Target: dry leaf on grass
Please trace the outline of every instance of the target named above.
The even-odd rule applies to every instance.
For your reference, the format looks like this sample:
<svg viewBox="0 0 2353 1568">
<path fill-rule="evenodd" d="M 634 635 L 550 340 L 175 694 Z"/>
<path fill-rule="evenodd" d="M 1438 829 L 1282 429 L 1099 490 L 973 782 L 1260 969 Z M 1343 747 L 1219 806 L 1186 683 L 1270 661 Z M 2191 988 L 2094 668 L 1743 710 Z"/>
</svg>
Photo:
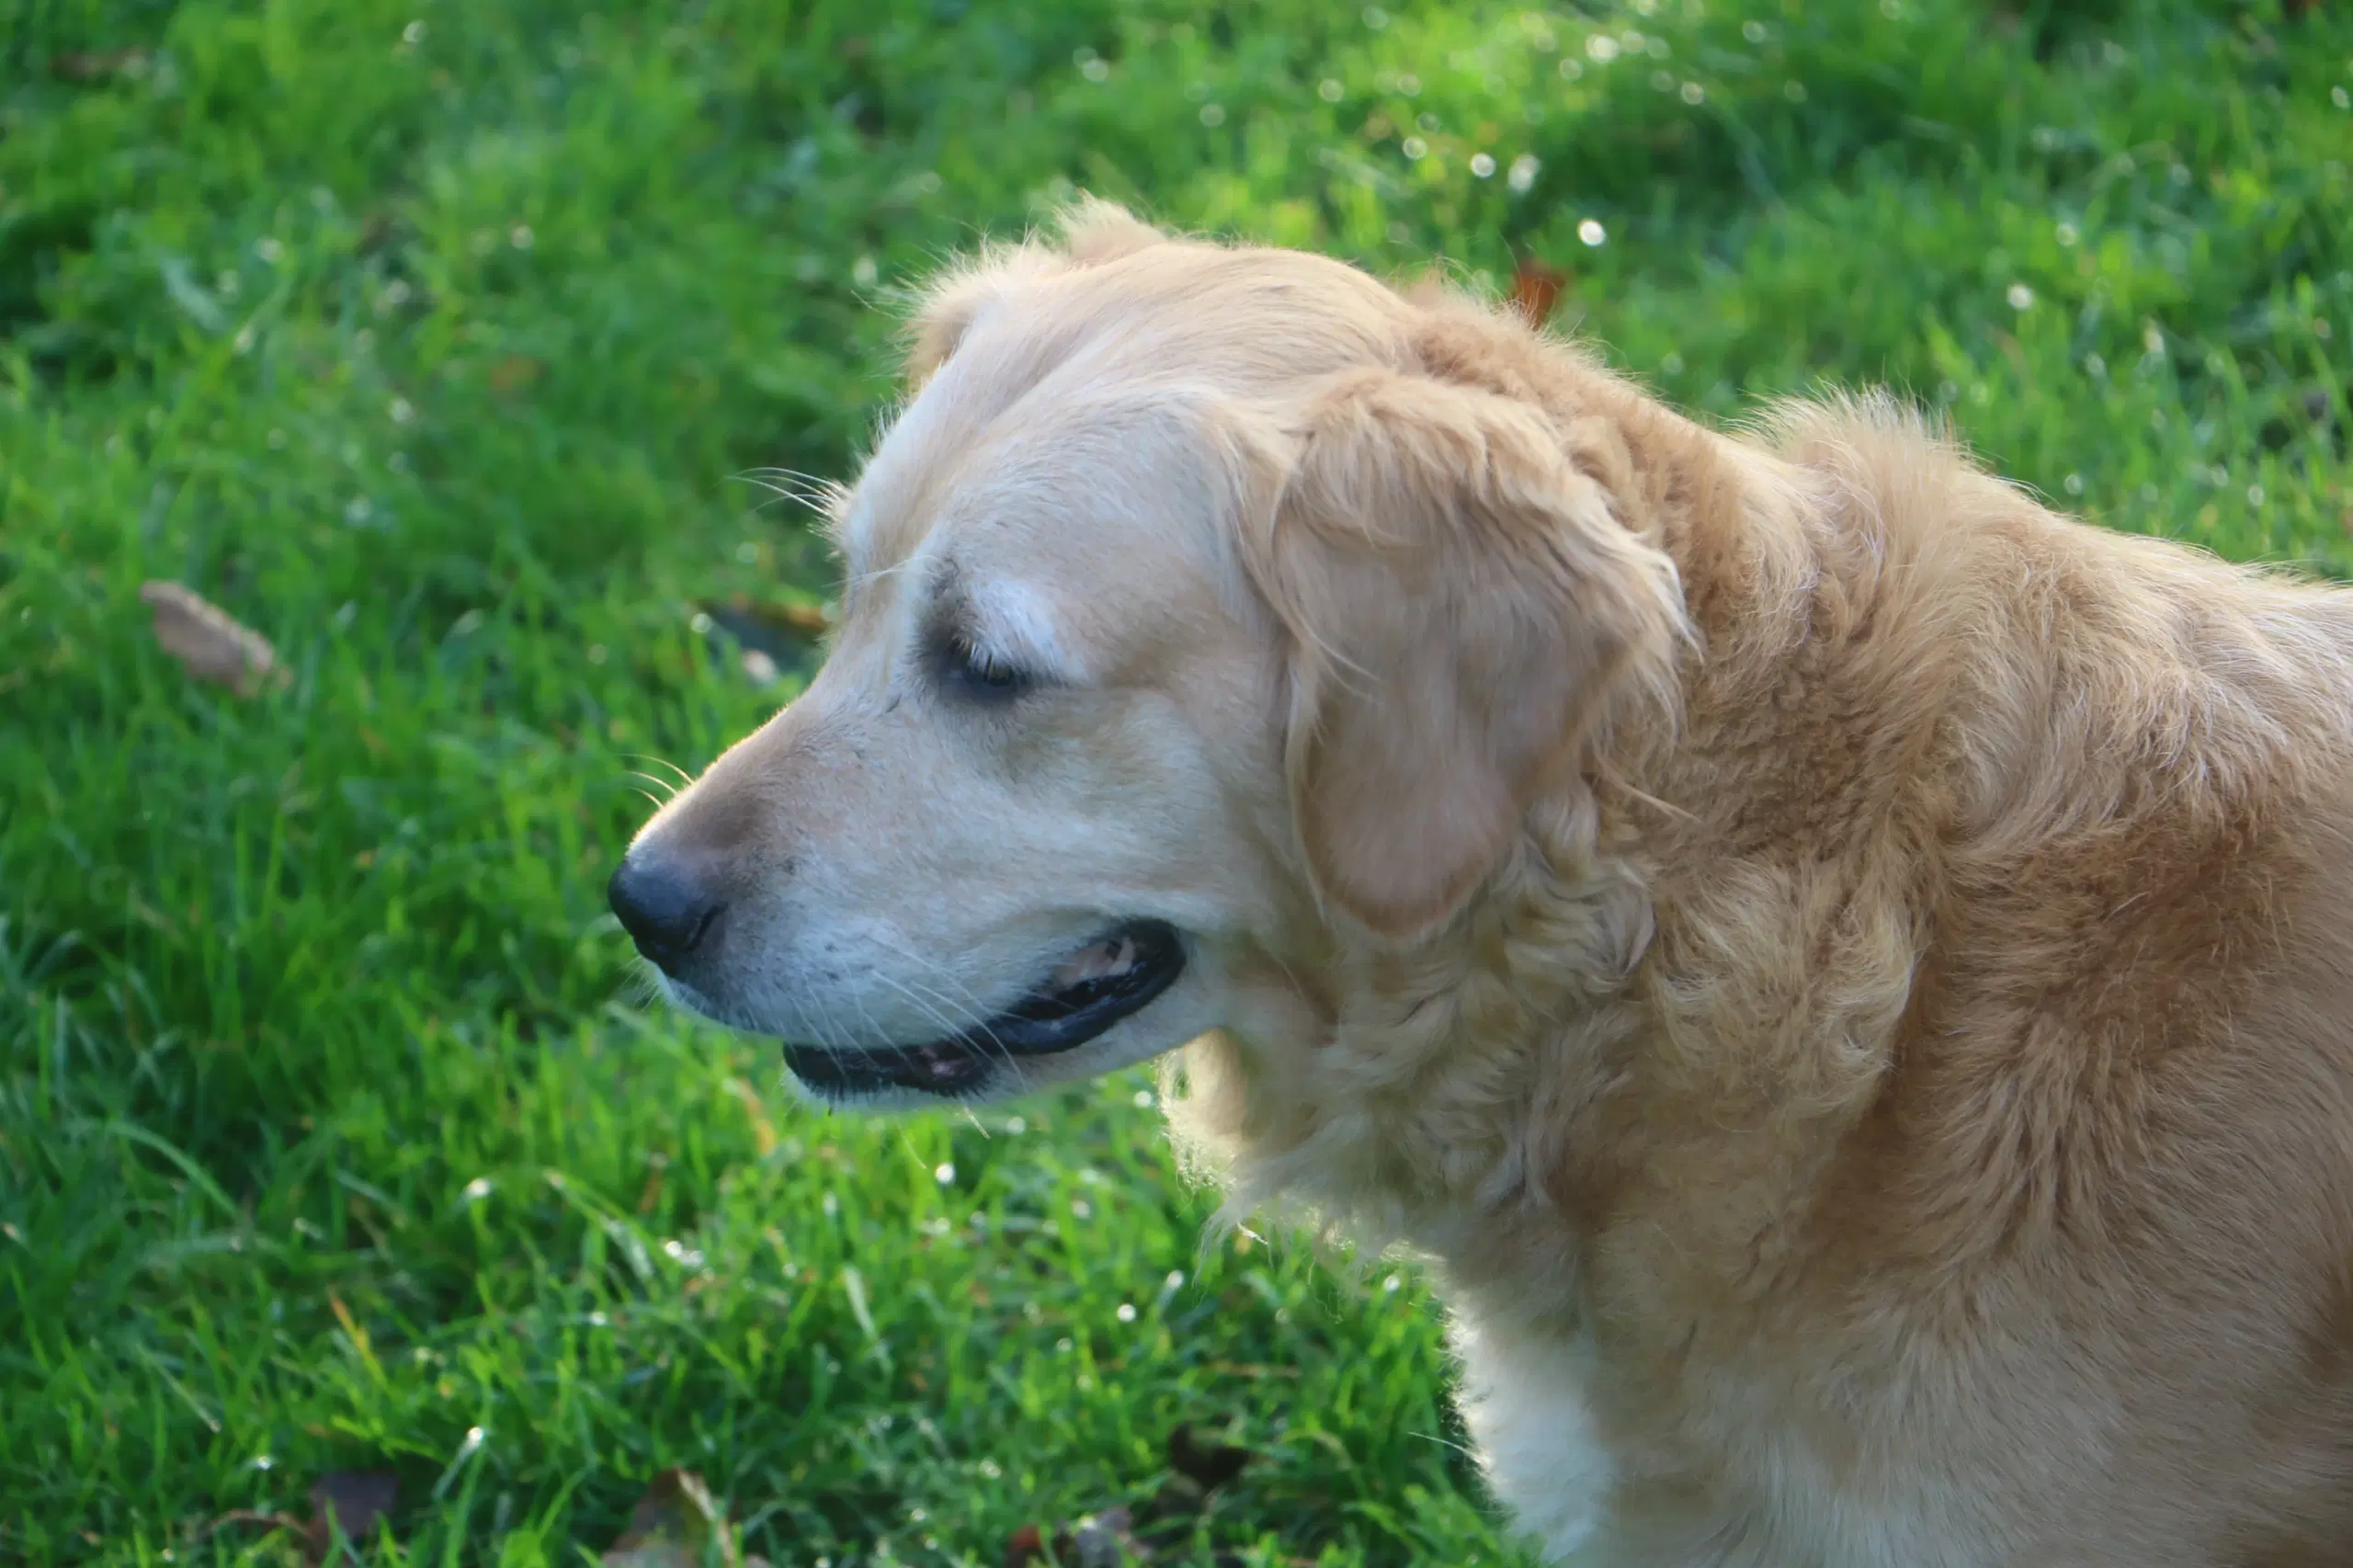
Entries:
<svg viewBox="0 0 2353 1568">
<path fill-rule="evenodd" d="M 1188 1423 L 1179 1424 L 1170 1435 L 1168 1445 L 1170 1469 L 1197 1483 L 1207 1493 L 1234 1479 L 1256 1456 L 1246 1448 L 1199 1441 Z"/>
<path fill-rule="evenodd" d="M 1550 317 L 1560 295 L 1568 282 L 1568 275 L 1561 269 L 1532 259 L 1523 258 L 1516 266 L 1510 295 L 1511 302 L 1531 327 L 1541 327 Z"/>
<path fill-rule="evenodd" d="M 1180 1424 L 1170 1435 L 1167 1447 L 1170 1475 L 1137 1515 L 1125 1506 L 1111 1507 L 1051 1536 L 1039 1525 L 1024 1526 L 1008 1539 L 1001 1558 L 1006 1568 L 1040 1568 L 1049 1562 L 1058 1568 L 1119 1568 L 1120 1563 L 1151 1563 L 1156 1547 L 1164 1549 L 1194 1528 L 1192 1522 L 1208 1506 L 1211 1493 L 1236 1478 L 1257 1456 L 1248 1449 L 1199 1440 L 1188 1424 Z"/>
<path fill-rule="evenodd" d="M 757 685 L 767 686 L 779 678 L 787 662 L 799 663 L 810 643 L 824 635 L 832 622 L 823 607 L 796 602 L 761 601 L 738 592 L 722 600 L 701 601 L 695 608 L 737 643 L 738 666 Z"/>
<path fill-rule="evenodd" d="M 1148 1533 L 1172 1521 L 1184 1521 L 1207 1508 L 1211 1494 L 1233 1480 L 1257 1456 L 1246 1449 L 1197 1439 L 1189 1424 L 1180 1424 L 1171 1432 L 1167 1445 L 1170 1475 L 1145 1506 L 1142 1517 Z"/>
<path fill-rule="evenodd" d="M 756 599 L 748 594 L 736 593 L 721 599 L 701 601 L 695 607 L 745 643 L 779 651 L 820 639 L 831 629 L 832 619 L 824 607 L 799 601 Z"/>
<path fill-rule="evenodd" d="M 368 1544 L 375 1538 L 380 1521 L 391 1511 L 397 1497 L 398 1479 L 388 1471 L 334 1471 L 321 1478 L 311 1489 L 312 1516 L 307 1521 L 287 1515 L 236 1509 L 215 1519 L 207 1528 L 207 1535 L 230 1524 L 258 1524 L 292 1532 L 300 1540 L 305 1561 L 313 1565 L 326 1563 L 339 1539 L 349 1547 Z"/>
<path fill-rule="evenodd" d="M 733 1528 L 700 1477 L 692 1471 L 673 1467 L 657 1474 L 633 1510 L 630 1527 L 600 1558 L 606 1568 L 699 1568 L 712 1557 L 726 1568 L 768 1568 L 761 1558 L 742 1555 Z"/>
<path fill-rule="evenodd" d="M 51 57 L 49 65 L 51 75 L 62 81 L 83 82 L 97 81 L 119 75 L 142 74 L 148 63 L 147 56 L 141 51 L 125 49 L 108 51 L 82 51 L 63 53 Z"/>
<path fill-rule="evenodd" d="M 1050 1546 L 1039 1526 L 1024 1526 L 1009 1538 L 1002 1558 L 1006 1568 L 1029 1568 L 1051 1562 L 1057 1568 L 1119 1568 L 1126 1562 L 1150 1562 L 1150 1552 L 1135 1540 L 1130 1510 L 1117 1506 L 1080 1521 L 1074 1528 L 1056 1532 Z"/>
<path fill-rule="evenodd" d="M 251 698 L 268 684 L 284 685 L 289 678 L 267 641 L 181 584 L 153 579 L 141 586 L 140 598 L 151 608 L 156 641 L 195 677 L 229 687 L 240 696 Z"/>
<path fill-rule="evenodd" d="M 391 1511 L 399 1493 L 397 1477 L 387 1471 L 330 1472 L 313 1486 L 310 1495 L 313 1517 L 303 1530 L 305 1551 L 313 1562 L 322 1562 L 333 1548 L 338 1529 L 344 1541 L 364 1544 L 374 1537 L 380 1520 Z"/>
<path fill-rule="evenodd" d="M 544 365 L 539 360 L 526 356 L 509 355 L 494 362 L 489 370 L 489 381 L 494 391 L 502 395 L 509 395 L 526 389 L 540 380 L 544 370 Z"/>
<path fill-rule="evenodd" d="M 789 603 L 779 607 L 779 614 L 785 623 L 812 637 L 821 636 L 832 627 L 832 618 L 824 607 L 799 603 Z"/>
</svg>

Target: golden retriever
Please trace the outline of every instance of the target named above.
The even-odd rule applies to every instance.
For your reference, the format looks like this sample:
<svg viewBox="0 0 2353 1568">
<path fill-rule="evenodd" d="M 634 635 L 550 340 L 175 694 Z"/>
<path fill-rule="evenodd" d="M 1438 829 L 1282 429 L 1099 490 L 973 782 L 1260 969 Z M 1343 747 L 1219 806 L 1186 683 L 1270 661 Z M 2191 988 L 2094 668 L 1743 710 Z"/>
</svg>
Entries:
<svg viewBox="0 0 2353 1568">
<path fill-rule="evenodd" d="M 1083 204 L 1051 241 L 995 249 L 935 284 L 911 332 L 911 395 L 833 518 L 847 570 L 837 642 L 807 691 L 658 812 L 615 875 L 614 907 L 678 1001 L 769 1038 L 816 1096 L 883 1107 L 1009 1095 L 1184 1050 L 1168 1072 L 1179 1134 L 1245 1209 L 1277 1202 L 1430 1260 L 1450 1304 L 1467 1420 L 1495 1492 L 1549 1555 L 1682 1568 L 2286 1568 L 2353 1563 L 2353 593 L 2280 580 L 2052 514 L 1884 400 L 1801 404 L 1741 435 L 1702 428 L 1512 316 L 1442 291 L 1397 290 L 1328 257 L 1170 237 L 1110 207 Z"/>
</svg>

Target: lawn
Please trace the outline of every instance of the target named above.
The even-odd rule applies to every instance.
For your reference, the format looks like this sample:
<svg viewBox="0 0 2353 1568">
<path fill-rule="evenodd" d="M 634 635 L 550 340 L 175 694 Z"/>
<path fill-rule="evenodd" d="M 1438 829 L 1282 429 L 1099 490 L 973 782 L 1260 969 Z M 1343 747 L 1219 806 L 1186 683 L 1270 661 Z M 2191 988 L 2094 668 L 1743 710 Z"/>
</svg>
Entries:
<svg viewBox="0 0 2353 1568">
<path fill-rule="evenodd" d="M 892 392 L 892 301 L 938 257 L 1086 187 L 1185 226 L 1321 247 L 1388 271 L 1446 264 L 1494 289 L 1525 258 L 1568 275 L 1555 316 L 1676 400 L 1717 419 L 1819 381 L 1889 381 L 1938 406 L 2003 470 L 2087 516 L 2250 558 L 2352 564 L 2353 7 L 1947 0 L 1197 6 L 1165 0 L 605 0 L 595 13 L 542 0 L 0 0 L 0 1560 L 30 1563 L 294 1563 L 321 1478 L 384 1470 L 399 1487 L 369 1550 L 411 1564 L 593 1562 L 658 1471 L 689 1467 L 771 1563 L 998 1562 L 1014 1534 L 1152 1496 L 1177 1424 L 1252 1451 L 1242 1474 L 1167 1524 L 1162 1562 L 1516 1562 L 1456 1443 L 1433 1304 L 1409 1269 L 1326 1270 L 1280 1235 L 1200 1247 L 1208 1199 L 1176 1181 L 1145 1075 L 983 1114 L 863 1123 L 798 1106 L 772 1047 L 696 1029 L 646 1005 L 601 889 L 657 778 L 696 768 L 796 688 L 831 570 L 800 511 L 747 477 L 762 467 L 841 476 Z M 194 680 L 153 641 L 140 586 L 183 581 L 272 640 L 288 678 L 248 698 Z"/>
</svg>

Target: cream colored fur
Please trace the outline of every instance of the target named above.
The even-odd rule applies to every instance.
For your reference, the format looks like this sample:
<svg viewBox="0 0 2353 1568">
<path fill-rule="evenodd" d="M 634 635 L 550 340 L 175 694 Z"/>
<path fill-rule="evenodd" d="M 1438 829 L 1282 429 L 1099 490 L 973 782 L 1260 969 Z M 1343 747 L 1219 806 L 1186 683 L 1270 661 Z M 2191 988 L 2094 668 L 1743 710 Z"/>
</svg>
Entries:
<svg viewBox="0 0 2353 1568">
<path fill-rule="evenodd" d="M 656 817 L 635 849 L 702 868 L 730 900 L 715 954 L 678 993 L 727 1023 L 850 1051 L 929 1040 L 1005 1006 L 1110 919 L 1163 918 L 1185 931 L 1192 962 L 1163 1000 L 1072 1054 L 1010 1063 L 993 1093 L 1097 1073 L 1168 1051 L 1178 1132 L 1239 1211 L 1272 1205 L 1432 1261 L 1455 1314 L 1471 1424 L 1498 1494 L 1547 1549 L 1632 1568 L 2312 1568 L 2353 1562 L 2353 597 L 2058 517 L 1883 401 L 1801 404 L 1741 435 L 1699 428 L 1564 346 L 1459 298 L 1396 291 L 1322 257 L 1168 239 L 1112 209 L 1082 208 L 1063 240 L 997 250 L 939 283 L 912 335 L 915 390 L 837 519 L 850 575 L 840 642 L 810 690 Z M 925 630 L 949 616 L 1035 670 L 1035 690 L 984 711 L 938 687 Z"/>
</svg>

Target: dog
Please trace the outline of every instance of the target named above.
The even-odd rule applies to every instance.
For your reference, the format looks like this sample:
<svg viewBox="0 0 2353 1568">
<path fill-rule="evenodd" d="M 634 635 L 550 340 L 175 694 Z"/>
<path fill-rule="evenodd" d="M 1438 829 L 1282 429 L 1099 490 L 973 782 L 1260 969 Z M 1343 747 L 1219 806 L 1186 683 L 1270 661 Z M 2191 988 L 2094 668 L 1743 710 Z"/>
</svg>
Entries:
<svg viewBox="0 0 2353 1568">
<path fill-rule="evenodd" d="M 1493 1491 L 1547 1556 L 1674 1568 L 2308 1568 L 2353 1563 L 2353 595 L 2057 517 L 1884 396 L 1798 403 L 1729 434 L 1682 418 L 1583 351 L 1456 290 L 1390 285 L 1326 256 L 1177 237 L 1090 201 L 1060 228 L 949 267 L 924 294 L 907 336 L 908 397 L 829 517 L 847 569 L 835 643 L 806 691 L 658 811 L 614 875 L 610 903 L 676 1002 L 776 1040 L 800 1084 L 829 1104 L 885 1108 L 1006 1096 L 1162 1057 L 1181 1145 L 1240 1212 L 1274 1206 L 1427 1260 L 1448 1302 L 1465 1420 Z"/>
</svg>

